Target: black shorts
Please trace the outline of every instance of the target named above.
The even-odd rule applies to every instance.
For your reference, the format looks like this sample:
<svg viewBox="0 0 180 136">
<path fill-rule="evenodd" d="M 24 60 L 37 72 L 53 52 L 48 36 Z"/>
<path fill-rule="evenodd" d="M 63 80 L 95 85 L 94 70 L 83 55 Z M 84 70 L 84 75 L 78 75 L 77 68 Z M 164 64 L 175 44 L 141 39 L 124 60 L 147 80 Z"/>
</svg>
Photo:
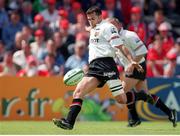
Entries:
<svg viewBox="0 0 180 136">
<path fill-rule="evenodd" d="M 98 58 L 94 60 L 89 64 L 89 68 L 88 73 L 84 76 L 92 77 L 96 77 L 100 82 L 101 83 L 97 86 L 100 88 L 103 87 L 105 83 L 109 80 L 114 79 L 119 79 L 119 72 L 118 72 L 116 64 L 113 58 L 109 57 L 104 57 L 102 58 Z"/>
<path fill-rule="evenodd" d="M 142 66 L 142 67 L 144 71 L 145 72 L 140 72 L 136 69 L 134 69 L 133 73 L 130 75 L 126 75 L 126 77 L 131 78 L 138 79 L 144 81 L 146 78 L 146 65 L 145 61 L 139 64 Z"/>
</svg>

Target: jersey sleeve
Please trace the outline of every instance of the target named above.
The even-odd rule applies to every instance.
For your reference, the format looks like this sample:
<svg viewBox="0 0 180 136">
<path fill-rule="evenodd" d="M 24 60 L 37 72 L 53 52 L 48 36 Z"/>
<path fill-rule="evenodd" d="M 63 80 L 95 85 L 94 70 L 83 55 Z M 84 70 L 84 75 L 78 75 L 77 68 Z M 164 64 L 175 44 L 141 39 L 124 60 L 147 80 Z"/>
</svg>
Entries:
<svg viewBox="0 0 180 136">
<path fill-rule="evenodd" d="M 142 42 L 136 33 L 133 33 L 133 35 L 129 37 L 129 38 L 131 42 L 130 44 L 131 44 L 132 49 L 133 49 L 136 56 L 142 55 L 147 53 L 147 49 L 143 42 Z"/>
<path fill-rule="evenodd" d="M 105 39 L 109 42 L 112 47 L 117 47 L 115 46 L 123 45 L 123 42 L 120 37 L 118 33 L 118 31 L 116 27 L 110 24 L 107 24 L 106 29 L 105 27 L 103 35 Z"/>
</svg>

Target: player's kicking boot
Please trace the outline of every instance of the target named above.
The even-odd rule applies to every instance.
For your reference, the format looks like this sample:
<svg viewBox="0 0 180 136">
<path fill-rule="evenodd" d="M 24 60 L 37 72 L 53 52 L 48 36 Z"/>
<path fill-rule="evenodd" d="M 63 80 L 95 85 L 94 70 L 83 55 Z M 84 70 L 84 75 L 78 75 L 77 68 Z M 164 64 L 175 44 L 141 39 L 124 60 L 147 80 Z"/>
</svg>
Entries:
<svg viewBox="0 0 180 136">
<path fill-rule="evenodd" d="M 171 109 L 171 114 L 170 114 L 168 119 L 173 123 L 173 127 L 176 127 L 177 125 L 177 111 L 173 109 L 172 111 Z"/>
<path fill-rule="evenodd" d="M 56 126 L 66 130 L 72 130 L 73 129 L 73 125 L 68 122 L 65 118 L 59 119 L 55 119 L 55 118 L 52 120 Z"/>
<path fill-rule="evenodd" d="M 132 119 L 128 121 L 128 127 L 135 127 L 141 124 L 141 120 L 140 119 L 138 120 L 134 120 Z"/>
</svg>

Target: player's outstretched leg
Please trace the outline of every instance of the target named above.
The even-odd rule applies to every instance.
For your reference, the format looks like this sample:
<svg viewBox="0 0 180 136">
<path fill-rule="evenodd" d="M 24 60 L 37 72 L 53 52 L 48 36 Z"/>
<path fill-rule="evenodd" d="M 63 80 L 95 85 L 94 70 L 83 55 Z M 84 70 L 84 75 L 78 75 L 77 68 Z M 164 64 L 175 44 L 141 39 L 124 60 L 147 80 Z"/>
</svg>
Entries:
<svg viewBox="0 0 180 136">
<path fill-rule="evenodd" d="M 82 104 L 83 100 L 81 99 L 73 99 L 73 101 L 70 107 L 70 110 L 66 119 L 65 118 L 59 119 L 54 119 L 52 120 L 56 126 L 61 128 L 64 129 L 69 130 L 73 129 L 73 127 L 75 123 L 76 118 L 81 109 Z"/>
<path fill-rule="evenodd" d="M 159 108 L 159 109 L 165 113 L 168 117 L 169 120 L 173 123 L 173 127 L 176 127 L 177 125 L 177 111 L 173 109 L 168 108 L 161 99 L 157 96 L 153 94 L 150 95 L 153 97 L 154 101 L 154 103 L 149 103 L 156 106 L 155 107 Z"/>
<path fill-rule="evenodd" d="M 160 109 L 162 111 L 167 115 L 169 120 L 173 123 L 173 127 L 176 127 L 177 125 L 177 111 L 173 109 L 173 110 L 168 108 L 161 99 L 157 96 L 153 94 L 151 94 L 151 95 L 153 99 L 153 102 L 151 99 L 145 100 L 149 103 Z M 134 127 L 140 124 L 139 121 L 140 123 L 139 119 L 140 120 L 136 111 L 135 104 L 131 104 L 127 106 L 130 114 L 132 118 L 129 122 L 129 125 L 127 126 Z"/>
</svg>

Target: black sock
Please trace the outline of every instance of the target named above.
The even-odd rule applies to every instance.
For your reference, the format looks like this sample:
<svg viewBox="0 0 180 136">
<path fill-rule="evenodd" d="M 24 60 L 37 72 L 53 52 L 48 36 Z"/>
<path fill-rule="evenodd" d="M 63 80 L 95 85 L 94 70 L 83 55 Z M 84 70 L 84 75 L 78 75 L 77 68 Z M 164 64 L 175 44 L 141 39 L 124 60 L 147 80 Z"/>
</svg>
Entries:
<svg viewBox="0 0 180 136">
<path fill-rule="evenodd" d="M 154 101 L 155 106 L 157 102 L 158 101 L 159 97 L 153 94 L 151 94 L 152 97 Z M 151 104 L 151 103 L 150 102 L 150 104 Z"/>
<path fill-rule="evenodd" d="M 148 98 L 147 99 L 147 95 L 145 91 L 142 90 L 138 92 L 134 92 L 134 93 L 136 100 L 142 100 L 146 102 Z"/>
<path fill-rule="evenodd" d="M 132 91 L 130 91 L 126 93 L 127 99 L 127 104 L 130 104 L 135 102 L 136 101 L 140 100 L 147 101 L 147 95 L 143 90 L 138 92 Z"/>
<path fill-rule="evenodd" d="M 133 91 L 130 91 L 126 93 L 127 101 L 127 105 L 131 104 L 135 102 L 135 96 Z"/>
<path fill-rule="evenodd" d="M 82 104 L 83 100 L 81 99 L 73 99 L 72 103 L 70 107 L 70 110 L 68 114 L 67 119 L 70 124 L 74 125 L 76 118 L 81 109 Z"/>
<path fill-rule="evenodd" d="M 132 120 L 140 120 L 136 110 L 135 103 L 134 103 L 127 105 L 129 112 L 131 116 Z"/>
<path fill-rule="evenodd" d="M 162 103 L 162 100 L 160 98 L 153 94 L 150 95 L 152 96 L 154 100 L 156 100 L 155 106 L 165 113 L 166 115 L 170 116 L 171 112 L 171 111 L 164 103 L 163 101 Z"/>
</svg>

